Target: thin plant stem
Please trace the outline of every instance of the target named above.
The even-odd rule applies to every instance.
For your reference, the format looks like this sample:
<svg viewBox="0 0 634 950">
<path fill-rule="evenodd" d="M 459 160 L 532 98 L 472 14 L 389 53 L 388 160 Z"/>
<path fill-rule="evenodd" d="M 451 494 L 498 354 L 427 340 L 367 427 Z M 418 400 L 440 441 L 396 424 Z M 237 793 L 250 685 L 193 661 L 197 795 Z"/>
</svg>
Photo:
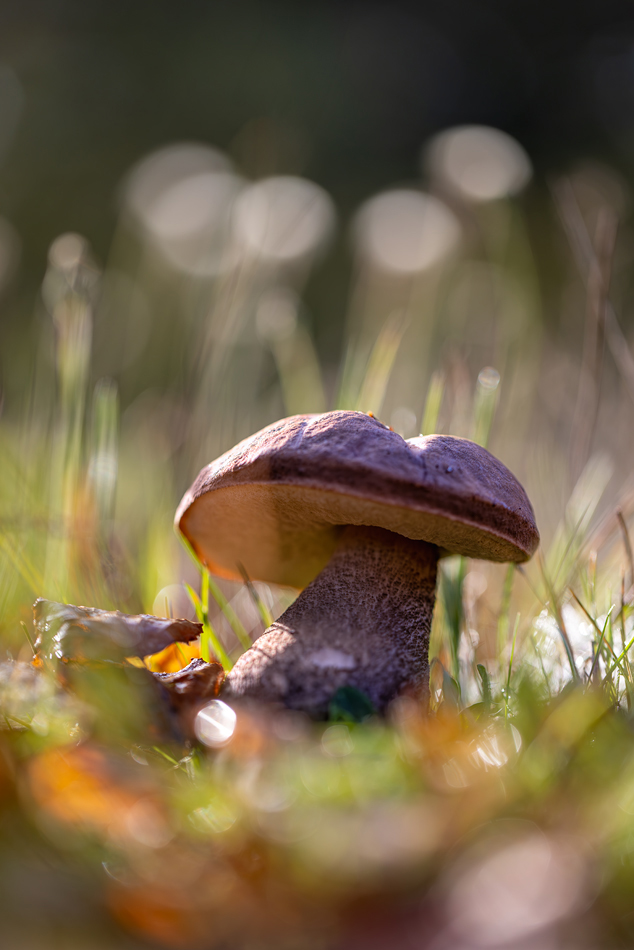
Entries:
<svg viewBox="0 0 634 950">
<path fill-rule="evenodd" d="M 265 629 L 269 627 L 274 622 L 274 618 L 253 584 L 244 566 L 240 563 L 238 566 L 243 578 L 248 591 L 264 625 Z"/>
<path fill-rule="evenodd" d="M 509 627 L 509 619 L 510 603 L 513 585 L 515 570 L 515 566 L 512 562 L 508 567 L 505 576 L 502 592 L 502 596 L 497 628 L 497 636 L 498 656 L 501 657 L 507 638 Z"/>
<path fill-rule="evenodd" d="M 520 618 L 520 614 L 518 611 L 514 626 L 508 672 L 505 695 L 505 719 L 508 719 L 508 703 L 510 691 L 510 687 L 512 668 L 518 631 Z"/>
<path fill-rule="evenodd" d="M 228 655 L 224 649 L 209 620 L 208 611 L 208 587 L 205 583 L 206 570 L 202 575 L 201 588 L 201 597 L 199 597 L 190 585 L 186 583 L 185 586 L 194 605 L 198 620 L 202 624 L 201 643 L 201 657 L 206 662 L 210 662 L 210 649 L 217 656 L 225 670 L 229 671 L 233 665 Z"/>
<path fill-rule="evenodd" d="M 579 673 L 576 667 L 573 650 L 568 637 L 554 591 L 551 585 L 546 572 L 543 558 L 540 557 L 540 565 L 543 577 L 552 606 L 555 617 L 571 669 L 572 675 L 574 680 L 580 680 Z"/>
<path fill-rule="evenodd" d="M 252 642 L 244 626 L 238 617 L 235 611 L 219 587 L 210 575 L 208 571 L 205 570 L 210 591 L 217 604 L 229 622 L 232 629 L 244 650 L 248 650 L 251 646 Z"/>
<path fill-rule="evenodd" d="M 600 639 L 596 649 L 595 654 L 588 678 L 588 683 L 592 682 L 592 680 L 597 662 L 600 654 L 600 650 L 608 627 L 611 615 L 615 607 L 611 606 L 606 617 Z"/>
</svg>

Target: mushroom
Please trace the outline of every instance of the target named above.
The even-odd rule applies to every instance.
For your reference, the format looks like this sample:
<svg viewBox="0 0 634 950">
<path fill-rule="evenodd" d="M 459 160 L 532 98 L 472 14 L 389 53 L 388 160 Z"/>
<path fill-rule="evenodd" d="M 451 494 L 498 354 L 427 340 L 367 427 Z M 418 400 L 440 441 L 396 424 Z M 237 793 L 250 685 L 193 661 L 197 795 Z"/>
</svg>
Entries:
<svg viewBox="0 0 634 950">
<path fill-rule="evenodd" d="M 506 467 L 481 446 L 465 439 L 442 435 L 404 439 L 370 415 L 351 411 L 335 411 L 317 415 L 293 416 L 264 428 L 202 470 L 176 512 L 176 525 L 203 564 L 218 576 L 237 579 L 245 572 L 250 578 L 303 589 L 296 600 L 235 664 L 225 683 L 223 698 L 255 697 L 323 717 L 336 690 L 345 685 L 360 689 L 380 711 L 407 685 L 423 693 L 429 686 L 428 652 L 439 555 L 451 553 L 503 562 L 528 560 L 540 542 L 533 511 L 524 489 Z"/>
</svg>

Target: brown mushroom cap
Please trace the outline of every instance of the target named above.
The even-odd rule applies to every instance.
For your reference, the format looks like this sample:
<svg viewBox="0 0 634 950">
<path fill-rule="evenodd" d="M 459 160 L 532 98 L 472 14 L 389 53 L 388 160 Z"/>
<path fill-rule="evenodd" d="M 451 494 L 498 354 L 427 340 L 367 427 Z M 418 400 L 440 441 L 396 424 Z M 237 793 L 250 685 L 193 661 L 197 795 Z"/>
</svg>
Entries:
<svg viewBox="0 0 634 950">
<path fill-rule="evenodd" d="M 337 411 L 316 415 L 293 416 L 271 425 L 247 439 L 202 470 L 177 509 L 175 523 L 203 563 L 220 577 L 239 578 L 241 565 L 251 578 L 303 588 L 323 569 L 333 553 L 344 525 L 363 525 L 383 528 L 411 539 L 428 541 L 451 553 L 498 561 L 526 561 L 540 542 L 533 511 L 524 489 L 510 471 L 484 448 L 466 439 L 440 435 L 405 440 L 374 418 L 360 412 Z"/>
</svg>

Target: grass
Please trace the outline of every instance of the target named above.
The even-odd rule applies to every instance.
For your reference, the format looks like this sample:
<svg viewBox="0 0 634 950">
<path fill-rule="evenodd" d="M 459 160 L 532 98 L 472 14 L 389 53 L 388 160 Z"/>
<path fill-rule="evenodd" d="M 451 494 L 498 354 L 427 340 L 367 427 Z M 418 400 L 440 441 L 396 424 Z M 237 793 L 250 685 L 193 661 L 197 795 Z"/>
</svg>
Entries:
<svg viewBox="0 0 634 950">
<path fill-rule="evenodd" d="M 540 326 L 537 274 L 520 205 L 501 201 L 495 209 L 462 208 L 481 237 L 431 272 L 396 279 L 363 260 L 354 274 L 339 377 L 322 362 L 298 304 L 308 275 L 247 266 L 210 284 L 162 268 L 156 244 L 136 234 L 144 266 L 122 261 L 140 294 L 171 293 L 189 327 L 186 347 L 193 373 L 162 391 L 131 392 L 126 370 L 93 380 L 91 337 L 99 328 L 98 274 L 87 256 L 65 268 L 52 261 L 44 285 L 50 325 L 22 407 L 10 407 L 1 421 L 0 591 L 3 662 L 0 666 L 0 904 L 12 947 L 73 947 L 201 947 L 546 946 L 629 946 L 634 938 L 634 719 L 634 570 L 629 526 L 634 512 L 630 418 L 619 363 L 602 361 L 590 431 L 566 443 L 578 408 L 564 394 L 584 390 L 586 358 L 576 347 L 577 329 L 559 337 Z M 179 739 L 148 692 L 145 671 L 126 663 L 33 662 L 30 607 L 36 596 L 127 611 L 164 611 L 172 586 L 183 584 L 204 633 L 192 651 L 227 668 L 294 595 L 250 580 L 231 585 L 202 571 L 174 537 L 171 518 L 180 494 L 204 462 L 279 415 L 309 408 L 316 402 L 372 411 L 409 434 L 449 431 L 487 444 L 521 477 L 534 501 L 544 544 L 534 560 L 521 568 L 444 558 L 432 634 L 431 711 L 403 696 L 382 721 L 360 695 L 337 695 L 327 724 L 245 709 L 228 743 L 208 751 Z M 193 653 L 181 646 L 149 660 L 153 669 L 179 669 Z M 568 294 L 589 321 L 584 287 L 569 276 Z M 564 190 L 567 229 L 580 227 L 573 191 Z M 293 317 L 271 322 L 271 300 L 294 305 Z M 268 322 L 253 319 L 266 293 Z M 616 320 L 607 285 L 598 296 Z M 508 305 L 486 309 L 491 298 Z"/>
</svg>

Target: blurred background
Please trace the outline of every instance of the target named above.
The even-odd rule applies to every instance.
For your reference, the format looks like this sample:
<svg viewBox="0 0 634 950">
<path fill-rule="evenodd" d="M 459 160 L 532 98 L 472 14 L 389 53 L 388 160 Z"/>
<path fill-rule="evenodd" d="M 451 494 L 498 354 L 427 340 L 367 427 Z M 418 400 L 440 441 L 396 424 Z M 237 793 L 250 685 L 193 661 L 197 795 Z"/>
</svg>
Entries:
<svg viewBox="0 0 634 950">
<path fill-rule="evenodd" d="M 190 3 L 175 16 L 171 7 L 54 3 L 5 4 L 0 16 L 0 335 L 4 421 L 60 428 L 50 394 L 65 388 L 81 400 L 81 435 L 120 443 L 119 482 L 103 445 L 79 448 L 78 463 L 101 480 L 101 513 L 125 526 L 127 551 L 139 556 L 139 531 L 158 504 L 163 519 L 202 464 L 279 415 L 337 407 L 371 409 L 407 437 L 421 432 L 427 393 L 438 402 L 437 429 L 468 435 L 479 371 L 490 368 L 482 386 L 501 406 L 491 444 L 528 484 L 547 534 L 590 455 L 603 446 L 619 459 L 634 394 L 634 366 L 622 344 L 630 335 L 630 191 L 634 86 L 632 14 L 628 3 L 565 3 L 332 4 Z M 606 342 L 588 308 L 588 277 L 597 247 L 621 321 Z M 77 326 L 61 314 L 69 286 L 87 310 Z M 64 383 L 61 365 L 70 347 L 78 364 Z"/>
<path fill-rule="evenodd" d="M 379 910 L 375 932 L 361 923 L 363 907 L 395 877 L 394 892 L 427 894 L 401 917 L 403 948 L 589 945 L 602 926 L 631 941 L 633 876 L 631 721 L 605 726 L 603 758 L 592 731 L 607 708 L 628 711 L 634 686 L 628 650 L 634 630 L 634 12 L 630 2 L 190 2 L 180 7 L 159 3 L 5 2 L 0 10 L 0 636 L 2 637 L 1 702 L 10 738 L 0 775 L 13 833 L 0 855 L 1 907 L 24 908 L 36 880 L 43 900 L 28 946 L 53 922 L 60 946 L 141 946 L 114 933 L 112 917 L 146 946 L 238 946 L 226 909 L 250 922 L 249 941 L 265 918 L 274 944 L 307 926 L 313 941 L 300 946 L 386 946 L 394 909 Z M 37 596 L 124 611 L 194 617 L 200 575 L 172 531 L 174 507 L 201 467 L 241 439 L 282 416 L 338 408 L 372 412 L 406 438 L 437 431 L 466 436 L 488 446 L 520 478 L 535 506 L 542 552 L 522 571 L 450 558 L 443 565 L 433 639 L 432 703 L 448 716 L 434 730 L 417 709 L 401 708 L 390 727 L 329 726 L 323 736 L 270 732 L 204 761 L 128 729 L 129 707 L 107 708 L 110 685 L 83 694 L 80 711 L 52 686 L 34 688 L 15 665 L 31 659 L 31 604 Z M 293 594 L 225 582 L 216 586 L 208 608 L 215 631 L 231 658 Z M 133 812 L 140 794 L 110 761 L 118 752 L 153 776 L 152 811 Z M 573 679 L 603 689 L 601 704 L 566 705 L 555 726 L 545 716 Z M 618 791 L 579 792 L 620 762 Z M 55 821 L 86 833 L 70 858 Z M 192 654 L 173 652 L 148 664 L 156 670 L 177 670 Z M 325 906 L 328 928 L 349 914 L 340 945 L 317 924 Z M 532 868 L 548 893 L 525 889 L 519 869 Z M 53 751 L 70 737 L 78 748 L 61 769 Z M 206 913 L 219 915 L 216 943 L 200 929 Z M 335 829 L 320 844 L 305 844 L 317 826 Z M 197 829 L 195 843 L 180 837 L 187 814 Z M 168 803 L 160 766 L 176 771 Z M 266 879 L 256 902 L 240 889 Z M 253 777 L 271 755 L 264 789 Z M 491 901 L 493 918 L 479 916 L 482 901 Z M 86 713 L 102 688 L 107 702 Z"/>
</svg>

